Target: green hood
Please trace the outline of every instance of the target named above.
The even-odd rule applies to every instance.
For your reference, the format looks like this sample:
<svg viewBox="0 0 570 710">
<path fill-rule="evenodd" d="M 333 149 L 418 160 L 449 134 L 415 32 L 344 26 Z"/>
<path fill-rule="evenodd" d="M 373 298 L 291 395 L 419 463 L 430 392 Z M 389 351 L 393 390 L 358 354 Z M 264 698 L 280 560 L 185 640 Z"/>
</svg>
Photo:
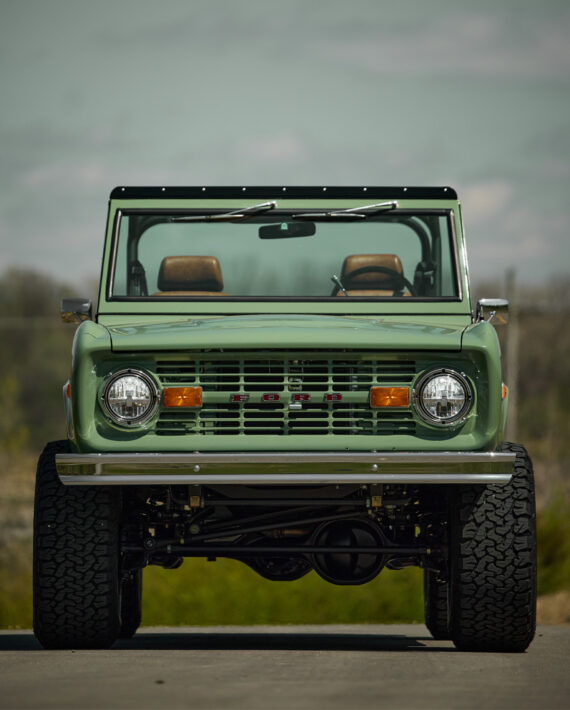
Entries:
<svg viewBox="0 0 570 710">
<path fill-rule="evenodd" d="M 390 319 L 341 316 L 255 315 L 178 320 L 167 322 L 147 323 L 138 325 L 134 323 L 109 327 L 113 351 L 162 351 L 207 349 L 326 348 L 335 349 L 436 350 L 459 351 L 461 347 L 462 335 L 469 321 L 459 322 L 456 316 L 450 323 L 438 325 L 426 319 L 400 321 Z"/>
</svg>

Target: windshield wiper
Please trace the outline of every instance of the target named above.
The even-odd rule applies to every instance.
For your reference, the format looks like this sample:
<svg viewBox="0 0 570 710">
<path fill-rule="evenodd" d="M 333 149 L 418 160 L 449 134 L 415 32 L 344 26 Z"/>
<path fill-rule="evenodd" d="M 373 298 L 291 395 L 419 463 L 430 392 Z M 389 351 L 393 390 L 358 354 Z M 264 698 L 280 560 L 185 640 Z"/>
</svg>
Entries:
<svg viewBox="0 0 570 710">
<path fill-rule="evenodd" d="M 277 205 L 276 201 L 271 201 L 219 214 L 203 215 L 190 215 L 178 217 L 172 217 L 167 221 L 172 222 L 198 222 L 221 221 L 231 221 L 243 219 L 274 209 Z"/>
<path fill-rule="evenodd" d="M 390 201 L 388 202 L 378 203 L 342 210 L 323 212 L 317 212 L 305 213 L 290 215 L 294 219 L 363 219 L 381 212 L 397 208 L 399 203 L 396 201 Z"/>
</svg>

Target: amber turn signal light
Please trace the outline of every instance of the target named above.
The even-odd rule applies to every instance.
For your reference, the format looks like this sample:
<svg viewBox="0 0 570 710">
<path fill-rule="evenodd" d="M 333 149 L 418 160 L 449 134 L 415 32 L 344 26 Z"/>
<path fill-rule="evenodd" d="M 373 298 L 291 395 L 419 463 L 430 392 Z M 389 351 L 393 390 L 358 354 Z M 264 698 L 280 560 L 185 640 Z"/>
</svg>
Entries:
<svg viewBox="0 0 570 710">
<path fill-rule="evenodd" d="M 164 407 L 200 407 L 202 404 L 202 387 L 173 387 L 163 389 L 163 403 Z"/>
<path fill-rule="evenodd" d="M 502 383 L 502 399 L 505 400 L 507 396 L 508 392 L 508 389 L 506 384 L 504 383 Z"/>
<path fill-rule="evenodd" d="M 370 403 L 371 407 L 409 407 L 409 389 L 406 387 L 372 387 L 370 391 Z"/>
</svg>

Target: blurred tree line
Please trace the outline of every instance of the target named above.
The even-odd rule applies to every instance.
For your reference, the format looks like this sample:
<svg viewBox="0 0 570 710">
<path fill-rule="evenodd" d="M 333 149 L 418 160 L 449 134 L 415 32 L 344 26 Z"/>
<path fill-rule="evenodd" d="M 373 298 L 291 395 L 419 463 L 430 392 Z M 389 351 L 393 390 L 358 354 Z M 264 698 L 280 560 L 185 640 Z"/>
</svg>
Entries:
<svg viewBox="0 0 570 710">
<path fill-rule="evenodd" d="M 77 295 L 94 297 L 95 284 L 87 284 L 87 293 L 78 294 L 77 289 L 38 272 L 16 269 L 11 269 L 0 275 L 0 383 L 3 405 L 0 409 L 0 446 L 5 453 L 39 452 L 47 441 L 65 437 L 65 427 L 62 403 L 62 387 L 69 375 L 71 346 L 75 328 L 61 322 L 59 313 L 61 297 Z M 517 300 L 519 339 L 518 405 L 518 440 L 529 448 L 535 458 L 554 463 L 562 469 L 570 457 L 570 367 L 570 330 L 567 323 L 570 310 L 570 277 L 559 277 L 542 286 L 530 288 L 519 287 Z M 477 286 L 475 297 L 504 295 L 504 288 L 495 282 Z M 497 328 L 504 347 L 509 326 Z"/>
<path fill-rule="evenodd" d="M 519 285 L 517 292 L 517 306 L 519 313 L 519 338 L 518 417 L 519 437 L 524 436 L 536 459 L 563 461 L 568 461 L 570 457 L 570 331 L 569 326 L 570 304 L 570 278 L 555 278 L 543 286 L 530 290 L 525 290 Z M 508 331 L 502 334 L 503 341 Z"/>
<path fill-rule="evenodd" d="M 61 322 L 59 314 L 61 298 L 74 295 L 93 296 L 94 284 L 87 285 L 87 293 L 77 294 L 77 289 L 37 272 L 11 268 L 0 276 L 0 383 L 3 405 L 0 409 L 0 445 L 3 450 L 14 454 L 20 451 L 40 451 L 46 441 L 65 437 L 65 429 L 62 402 L 62 387 L 69 375 L 74 327 Z M 544 285 L 532 288 L 519 288 L 517 293 L 519 364 L 518 383 L 508 382 L 509 386 L 518 388 L 518 440 L 530 449 L 536 459 L 564 462 L 570 458 L 570 367 L 570 330 L 567 323 L 570 310 L 570 277 L 559 277 Z M 504 288 L 497 284 L 487 283 L 476 287 L 476 297 L 504 294 Z M 504 347 L 510 325 L 497 330 Z"/>
<path fill-rule="evenodd" d="M 8 453 L 15 454 L 28 451 L 40 451 L 46 441 L 65 438 L 65 425 L 62 406 L 62 386 L 69 376 L 71 346 L 75 329 L 62 323 L 59 315 L 61 297 L 73 295 L 75 289 L 34 271 L 11 269 L 0 276 L 0 389 L 3 405 L 0 409 L 0 449 Z"/>
<path fill-rule="evenodd" d="M 570 455 L 570 329 L 568 328 L 570 312 L 570 276 L 558 276 L 541 285 L 528 287 L 521 283 L 517 284 L 514 293 L 506 294 L 505 288 L 493 283 L 477 284 L 474 299 L 509 295 L 511 299 L 511 318 L 517 319 L 506 326 L 498 326 L 497 330 L 503 353 L 514 344 L 508 340 L 513 328 L 519 332 L 516 338 L 518 366 L 516 379 L 504 368 L 505 381 L 511 389 L 517 388 L 517 411 L 509 410 L 509 417 L 516 416 L 517 441 L 528 449 L 535 463 L 539 497 L 550 498 L 558 494 L 568 497 L 570 493 L 570 473 L 566 470 Z"/>
</svg>

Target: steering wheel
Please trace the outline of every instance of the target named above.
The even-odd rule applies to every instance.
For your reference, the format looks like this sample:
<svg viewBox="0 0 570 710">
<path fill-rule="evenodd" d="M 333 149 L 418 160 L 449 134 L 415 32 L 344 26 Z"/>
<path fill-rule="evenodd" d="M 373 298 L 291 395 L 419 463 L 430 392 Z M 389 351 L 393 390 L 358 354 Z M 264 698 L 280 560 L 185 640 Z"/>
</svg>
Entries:
<svg viewBox="0 0 570 710">
<path fill-rule="evenodd" d="M 411 282 L 403 276 L 403 274 L 395 270 L 387 267 L 371 265 L 356 269 L 344 275 L 344 281 L 348 282 L 352 278 L 365 273 L 380 273 L 390 275 L 394 280 L 394 291 L 402 291 L 406 287 L 412 296 L 417 296 L 416 292 Z M 335 296 L 341 288 L 337 283 L 332 291 L 331 296 Z"/>
</svg>

